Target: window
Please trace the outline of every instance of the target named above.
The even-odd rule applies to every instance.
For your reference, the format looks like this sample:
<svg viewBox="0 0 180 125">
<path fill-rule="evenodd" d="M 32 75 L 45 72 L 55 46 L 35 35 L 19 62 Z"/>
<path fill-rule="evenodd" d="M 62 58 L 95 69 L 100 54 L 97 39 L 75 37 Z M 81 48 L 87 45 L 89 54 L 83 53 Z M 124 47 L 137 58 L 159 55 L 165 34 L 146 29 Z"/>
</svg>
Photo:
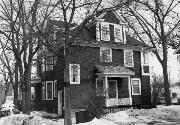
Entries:
<svg viewBox="0 0 180 125">
<path fill-rule="evenodd" d="M 46 81 L 46 100 L 53 100 L 53 81 Z"/>
<path fill-rule="evenodd" d="M 134 67 L 133 55 L 133 51 L 131 50 L 124 50 L 124 66 L 129 67 Z"/>
<path fill-rule="evenodd" d="M 109 28 L 109 24 L 104 22 L 102 23 L 101 24 L 101 40 L 106 41 L 110 41 L 110 35 Z"/>
<path fill-rule="evenodd" d="M 147 52 L 143 52 L 143 63 L 144 65 L 148 65 L 149 63 L 149 53 Z"/>
<path fill-rule="evenodd" d="M 96 95 L 99 96 L 103 96 L 104 95 L 103 84 L 103 79 L 96 79 Z"/>
<path fill-rule="evenodd" d="M 110 48 L 100 48 L 100 61 L 103 62 L 112 62 L 112 49 Z"/>
<path fill-rule="evenodd" d="M 122 31 L 122 26 L 116 25 L 114 25 L 114 34 L 115 42 L 123 42 Z"/>
<path fill-rule="evenodd" d="M 133 78 L 132 81 L 132 95 L 140 95 L 141 93 L 141 86 L 140 79 L 138 78 Z"/>
<path fill-rule="evenodd" d="M 35 100 L 35 87 L 31 87 L 31 100 Z"/>
<path fill-rule="evenodd" d="M 42 82 L 42 100 L 45 100 L 45 82 Z"/>
<path fill-rule="evenodd" d="M 142 74 L 145 75 L 149 75 L 150 72 L 149 67 L 149 52 L 142 52 Z"/>
<path fill-rule="evenodd" d="M 118 92 L 117 85 L 117 81 L 115 80 L 110 80 L 108 81 L 109 87 L 109 89 L 108 94 L 109 98 L 118 98 Z"/>
<path fill-rule="evenodd" d="M 72 64 L 68 65 L 71 67 L 69 67 L 70 79 L 70 84 L 80 84 L 80 65 L 78 64 Z"/>
<path fill-rule="evenodd" d="M 46 59 L 46 71 L 50 71 L 53 70 L 53 56 L 48 56 Z"/>
<path fill-rule="evenodd" d="M 57 97 L 57 80 L 54 80 L 54 97 Z"/>
<path fill-rule="evenodd" d="M 41 65 L 41 71 L 44 72 L 45 70 L 45 59 L 43 58 L 41 58 L 41 62 L 42 60 Z"/>
</svg>

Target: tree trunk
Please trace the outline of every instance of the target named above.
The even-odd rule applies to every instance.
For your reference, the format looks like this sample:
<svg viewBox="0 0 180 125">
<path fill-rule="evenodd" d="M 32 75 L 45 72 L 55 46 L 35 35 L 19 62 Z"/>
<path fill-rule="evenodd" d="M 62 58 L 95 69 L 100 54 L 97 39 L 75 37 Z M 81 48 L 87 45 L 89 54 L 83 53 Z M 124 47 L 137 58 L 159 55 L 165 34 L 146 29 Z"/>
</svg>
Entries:
<svg viewBox="0 0 180 125">
<path fill-rule="evenodd" d="M 167 106 L 170 105 L 171 105 L 171 100 L 170 93 L 169 89 L 170 85 L 168 78 L 167 68 L 167 64 L 166 66 L 164 65 L 163 64 L 163 69 L 164 83 L 165 97 L 165 102 Z"/>
<path fill-rule="evenodd" d="M 71 110 L 70 95 L 70 83 L 69 82 L 65 82 L 65 90 L 64 88 L 65 93 L 64 98 L 65 96 L 65 113 L 64 124 L 67 125 L 72 125 L 71 116 Z"/>
<path fill-rule="evenodd" d="M 22 107 L 23 113 L 28 114 L 30 114 L 31 108 L 31 104 L 30 106 L 31 102 L 30 98 L 31 94 L 31 84 L 30 86 L 31 82 L 31 70 L 30 72 L 31 68 L 29 66 L 28 69 L 25 69 L 24 76 L 25 76 L 24 80 L 22 84 Z"/>
<path fill-rule="evenodd" d="M 13 87 L 14 91 L 14 105 L 17 106 L 18 106 L 18 81 L 19 83 L 18 78 L 18 65 L 16 61 L 15 66 L 15 83 Z"/>
</svg>

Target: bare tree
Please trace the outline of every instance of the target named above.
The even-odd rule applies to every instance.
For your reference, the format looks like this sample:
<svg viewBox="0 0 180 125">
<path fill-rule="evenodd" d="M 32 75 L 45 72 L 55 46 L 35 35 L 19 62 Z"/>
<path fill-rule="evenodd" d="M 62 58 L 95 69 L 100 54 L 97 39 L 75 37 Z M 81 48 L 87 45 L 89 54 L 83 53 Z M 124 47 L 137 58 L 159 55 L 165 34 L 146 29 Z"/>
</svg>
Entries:
<svg viewBox="0 0 180 125">
<path fill-rule="evenodd" d="M 23 112 L 29 114 L 30 112 L 30 89 L 31 75 L 31 71 L 32 61 L 34 56 L 38 50 L 41 45 L 41 42 L 37 39 L 39 39 L 38 27 L 40 29 L 44 27 L 45 22 L 50 16 L 50 15 L 58 4 L 58 2 L 53 0 L 20 0 L 8 0 L 10 1 L 1 0 L 0 6 L 1 8 L 0 20 L 1 22 L 1 28 L 0 33 L 3 39 L 4 39 L 8 42 L 4 42 L 12 52 L 16 61 L 16 69 L 20 73 L 16 77 L 20 76 L 20 82 L 22 93 L 22 102 Z"/>
<path fill-rule="evenodd" d="M 175 36 L 177 39 L 177 35 L 178 31 L 177 28 L 179 27 L 180 21 L 179 14 L 177 10 L 180 4 L 179 3 L 180 1 L 176 0 L 166 1 L 166 2 L 162 0 L 151 0 L 147 1 L 135 0 L 136 1 L 126 2 L 126 8 L 128 8 L 124 11 L 123 15 L 125 18 L 136 37 L 138 37 L 141 42 L 148 44 L 155 48 L 155 50 L 153 51 L 161 65 L 163 69 L 164 86 L 165 92 L 165 99 L 166 105 L 170 105 L 171 103 L 170 93 L 169 90 L 170 84 L 168 80 L 167 65 L 167 60 L 168 47 L 176 46 L 176 42 Z"/>
</svg>

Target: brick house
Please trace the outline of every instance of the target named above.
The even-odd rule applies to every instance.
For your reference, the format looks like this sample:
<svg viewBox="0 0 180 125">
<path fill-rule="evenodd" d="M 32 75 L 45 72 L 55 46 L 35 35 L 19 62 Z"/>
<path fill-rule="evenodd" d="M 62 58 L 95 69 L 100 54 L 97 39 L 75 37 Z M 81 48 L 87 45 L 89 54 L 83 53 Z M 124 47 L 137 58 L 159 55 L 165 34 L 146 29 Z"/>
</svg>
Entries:
<svg viewBox="0 0 180 125">
<path fill-rule="evenodd" d="M 91 99 L 96 96 L 105 96 L 104 106 L 105 108 L 126 105 L 132 106 L 133 105 L 151 105 L 150 69 L 149 58 L 149 54 L 153 49 L 130 36 L 127 32 L 128 27 L 127 24 L 120 15 L 113 11 L 108 11 L 103 13 L 102 13 L 95 18 L 89 23 L 86 26 L 79 38 L 79 39 L 70 45 L 70 49 L 68 62 L 69 64 L 71 105 L 71 109 L 85 108 L 88 104 Z M 63 85 L 64 77 L 63 78 L 64 72 L 63 58 L 55 58 L 52 54 L 51 56 L 47 56 L 42 58 L 43 63 L 38 65 L 38 73 L 42 80 L 40 84 L 41 89 L 38 93 L 41 97 L 41 108 L 49 112 L 55 112 L 61 115 L 63 110 L 64 102 L 64 83 Z M 59 52 L 63 54 L 63 49 Z M 52 24 L 56 25 L 58 22 Z M 58 33 L 55 35 L 58 36 Z"/>
</svg>

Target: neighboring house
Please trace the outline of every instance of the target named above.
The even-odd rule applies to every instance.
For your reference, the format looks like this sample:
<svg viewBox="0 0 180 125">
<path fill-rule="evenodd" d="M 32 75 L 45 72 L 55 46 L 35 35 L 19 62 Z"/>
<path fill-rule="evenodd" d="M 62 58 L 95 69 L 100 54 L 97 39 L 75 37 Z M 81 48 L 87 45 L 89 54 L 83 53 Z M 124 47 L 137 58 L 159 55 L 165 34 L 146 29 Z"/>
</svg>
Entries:
<svg viewBox="0 0 180 125">
<path fill-rule="evenodd" d="M 113 11 L 109 11 L 103 13 L 95 18 L 89 23 L 88 23 L 78 39 L 68 47 L 70 49 L 68 62 L 69 66 L 70 93 L 71 101 L 71 108 L 76 109 L 85 108 L 93 97 L 98 96 L 105 96 L 104 108 L 126 105 L 132 106 L 133 105 L 151 105 L 151 94 L 150 79 L 149 56 L 150 51 L 151 52 L 152 48 L 144 44 L 128 35 L 126 31 L 127 27 L 126 23 L 120 15 Z M 51 55 L 52 56 L 46 55 L 48 56 L 42 58 L 43 63 L 39 64 L 39 69 L 38 67 L 39 75 L 42 78 L 41 89 L 38 94 L 42 96 L 41 100 L 42 102 L 41 106 L 43 110 L 50 112 L 55 112 L 61 115 L 63 110 L 64 104 L 64 61 L 63 57 L 58 59 Z M 63 49 L 58 53 L 64 53 Z M 58 31 L 55 36 L 58 37 Z"/>
</svg>

